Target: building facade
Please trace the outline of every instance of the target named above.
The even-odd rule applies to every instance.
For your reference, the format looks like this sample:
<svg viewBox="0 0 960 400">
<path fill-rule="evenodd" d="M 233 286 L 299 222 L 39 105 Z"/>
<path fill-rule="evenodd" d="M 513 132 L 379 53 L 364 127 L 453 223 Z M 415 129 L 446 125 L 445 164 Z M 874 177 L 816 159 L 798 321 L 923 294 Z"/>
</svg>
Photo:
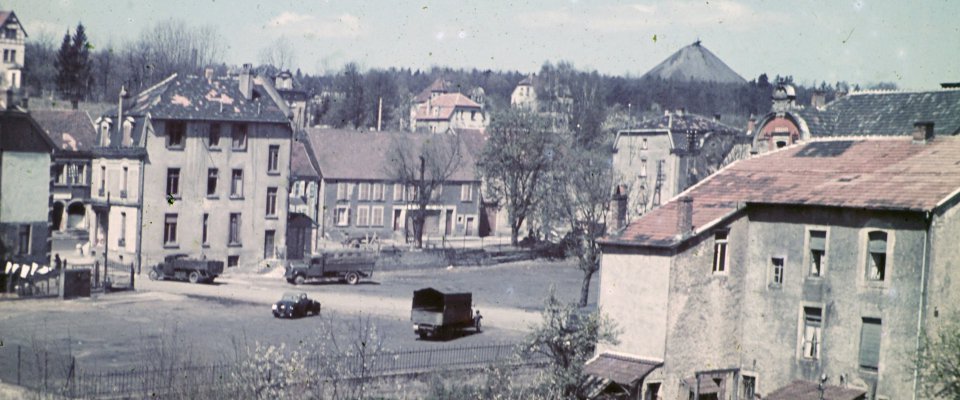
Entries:
<svg viewBox="0 0 960 400">
<path fill-rule="evenodd" d="M 511 106 L 517 108 L 522 108 L 535 111 L 538 111 L 537 95 L 535 83 L 536 75 L 531 74 L 519 82 L 511 94 Z"/>
<path fill-rule="evenodd" d="M 3 58 L 0 64 L 0 89 L 4 90 L 11 89 L 18 90 L 21 86 L 25 55 L 25 41 L 27 34 L 17 16 L 13 11 L 0 11 L 0 19 L 2 32 L 0 32 L 0 49 L 3 53 Z"/>
<path fill-rule="evenodd" d="M 53 201 L 51 219 L 51 228 L 55 236 L 62 233 L 75 233 L 86 232 L 89 228 L 93 213 L 90 203 L 93 149 L 97 144 L 97 134 L 92 120 L 87 112 L 75 110 L 32 110 L 31 115 L 44 130 L 55 146 L 53 157 Z"/>
<path fill-rule="evenodd" d="M 106 200 L 105 195 L 115 189 L 134 202 L 131 190 L 139 190 L 140 219 L 118 214 L 114 209 L 117 197 L 112 195 L 97 218 L 111 228 L 109 236 L 115 235 L 115 225 L 137 228 L 126 231 L 138 236 L 139 263 L 150 267 L 168 255 L 184 253 L 192 257 L 222 260 L 230 267 L 276 262 L 285 256 L 285 240 L 292 131 L 290 112 L 270 81 L 253 74 L 248 64 L 234 77 L 181 77 L 174 75 L 125 102 L 119 111 L 100 120 L 103 147 L 111 148 L 140 148 L 144 158 L 141 168 L 130 164 L 132 155 L 122 151 L 94 166 L 94 181 L 100 183 L 94 195 L 96 200 Z M 122 129 L 110 129 L 117 114 L 124 125 Z M 142 184 L 131 186 L 138 175 Z"/>
<path fill-rule="evenodd" d="M 788 386 L 816 384 L 824 376 L 832 390 L 848 389 L 849 399 L 916 399 L 917 389 L 911 358 L 916 355 L 922 329 L 934 333 L 956 307 L 957 254 L 951 245 L 959 231 L 958 206 L 960 141 L 953 138 L 932 138 L 931 127 L 916 140 L 898 138 L 814 141 L 782 151 L 733 164 L 628 226 L 625 230 L 604 239 L 599 307 L 623 328 L 619 344 L 600 348 L 597 360 L 624 358 L 615 367 L 637 372 L 616 383 L 626 392 L 646 398 L 678 398 L 743 399 L 775 393 Z"/>
<path fill-rule="evenodd" d="M 1 254 L 4 266 L 7 261 L 24 264 L 36 263 L 40 265 L 48 265 L 50 259 L 49 248 L 50 231 L 49 214 L 51 175 L 51 160 L 54 144 L 28 113 L 15 109 L 0 110 L 0 194 L 0 241 L 4 245 Z"/>
</svg>

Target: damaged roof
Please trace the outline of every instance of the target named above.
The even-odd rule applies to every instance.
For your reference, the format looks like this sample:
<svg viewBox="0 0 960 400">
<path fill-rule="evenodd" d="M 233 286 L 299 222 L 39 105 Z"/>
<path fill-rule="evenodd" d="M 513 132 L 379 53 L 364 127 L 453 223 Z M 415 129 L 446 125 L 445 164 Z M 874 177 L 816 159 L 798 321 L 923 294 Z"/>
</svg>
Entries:
<svg viewBox="0 0 960 400">
<path fill-rule="evenodd" d="M 86 111 L 76 110 L 62 110 L 50 109 L 48 110 L 31 110 L 30 114 L 52 140 L 57 150 L 64 150 L 74 152 L 82 152 L 89 151 L 97 144 L 97 134 L 90 116 Z"/>
<path fill-rule="evenodd" d="M 400 132 L 381 132 L 318 128 L 307 128 L 305 132 L 307 141 L 315 157 L 320 176 L 324 179 L 345 180 L 392 180 L 391 171 L 395 168 L 391 161 L 391 152 L 398 143 L 405 143 L 414 149 L 418 149 L 427 141 L 456 137 L 452 135 L 440 134 L 419 134 Z M 462 158 L 460 166 L 448 180 L 466 182 L 477 181 L 476 156 L 481 151 L 471 147 L 485 142 L 482 138 L 472 137 L 483 133 L 475 130 L 459 131 Z"/>
<path fill-rule="evenodd" d="M 124 104 L 124 116 L 143 116 L 148 113 L 155 119 L 235 121 L 289 123 L 291 113 L 279 94 L 270 82 L 258 76 L 252 75 L 252 88 L 251 99 L 245 99 L 240 89 L 240 78 L 235 76 L 214 78 L 209 80 L 203 77 L 183 76 L 174 74 L 161 82 L 143 91 Z M 116 116 L 116 108 L 107 115 Z"/>
<path fill-rule="evenodd" d="M 914 123 L 921 121 L 935 122 L 935 134 L 940 136 L 957 135 L 960 131 L 960 90 L 949 89 L 923 92 L 889 91 L 876 91 L 854 92 L 829 103 L 822 109 L 807 108 L 798 112 L 807 124 L 811 135 L 815 137 L 830 136 L 870 135 L 909 135 L 913 130 Z"/>
<path fill-rule="evenodd" d="M 749 203 L 762 204 L 842 207 L 868 209 L 916 211 L 931 211 L 955 195 L 960 186 L 960 137 L 936 137 L 925 144 L 916 144 L 908 137 L 864 138 L 850 140 L 820 139 L 733 163 L 665 204 L 632 222 L 623 230 L 601 239 L 603 244 L 663 247 L 672 247 L 688 239 L 678 231 L 678 197 L 687 196 L 693 199 L 692 219 L 695 231 L 705 230 Z"/>
<path fill-rule="evenodd" d="M 827 400 L 862 400 L 866 398 L 866 390 L 854 387 L 844 387 L 833 385 L 825 385 L 822 397 L 817 383 L 808 381 L 797 380 L 768 394 L 764 399 L 771 400 L 816 400 L 820 399 Z"/>
<path fill-rule="evenodd" d="M 619 134 L 629 134 L 633 132 L 641 132 L 662 131 L 670 134 L 673 148 L 682 151 L 688 150 L 688 141 L 685 134 L 692 132 L 696 134 L 698 139 L 703 139 L 704 135 L 711 133 L 725 135 L 745 135 L 745 131 L 725 124 L 715 119 L 691 113 L 669 113 L 658 118 L 642 120 L 636 128 L 620 131 Z"/>
<path fill-rule="evenodd" d="M 616 353 L 605 352 L 589 360 L 584 367 L 584 373 L 610 380 L 624 386 L 632 386 L 637 382 L 643 379 L 651 372 L 663 364 L 662 362 L 648 360 Z"/>
</svg>

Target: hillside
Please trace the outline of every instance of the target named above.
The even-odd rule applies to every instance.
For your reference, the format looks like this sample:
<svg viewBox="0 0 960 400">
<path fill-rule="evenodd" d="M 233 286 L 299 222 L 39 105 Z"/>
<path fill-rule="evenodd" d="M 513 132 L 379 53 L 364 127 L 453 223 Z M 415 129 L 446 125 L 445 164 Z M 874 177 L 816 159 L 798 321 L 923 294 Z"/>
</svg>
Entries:
<svg viewBox="0 0 960 400">
<path fill-rule="evenodd" d="M 646 73 L 641 79 L 658 78 L 670 81 L 692 81 L 726 83 L 746 83 L 745 79 L 735 72 L 718 57 L 711 52 L 698 41 L 692 44 L 682 48 Z"/>
</svg>

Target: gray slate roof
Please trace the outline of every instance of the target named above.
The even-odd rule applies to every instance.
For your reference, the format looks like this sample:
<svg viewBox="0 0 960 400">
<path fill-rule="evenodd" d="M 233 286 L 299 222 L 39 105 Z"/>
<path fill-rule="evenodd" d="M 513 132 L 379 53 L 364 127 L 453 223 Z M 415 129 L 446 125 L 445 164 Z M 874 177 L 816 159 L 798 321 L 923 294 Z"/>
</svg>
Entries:
<svg viewBox="0 0 960 400">
<path fill-rule="evenodd" d="M 915 123 L 921 121 L 934 122 L 934 135 L 955 135 L 960 133 L 960 89 L 922 92 L 855 92 L 829 103 L 821 110 L 809 108 L 798 112 L 807 124 L 812 137 L 863 135 L 882 135 L 887 136 L 908 135 L 913 131 Z"/>
</svg>

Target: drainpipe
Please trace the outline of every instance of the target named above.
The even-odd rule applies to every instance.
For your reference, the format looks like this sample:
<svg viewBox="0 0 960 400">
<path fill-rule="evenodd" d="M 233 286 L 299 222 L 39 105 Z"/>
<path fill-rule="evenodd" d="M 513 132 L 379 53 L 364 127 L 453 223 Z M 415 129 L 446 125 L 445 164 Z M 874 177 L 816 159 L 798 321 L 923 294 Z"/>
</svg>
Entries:
<svg viewBox="0 0 960 400">
<path fill-rule="evenodd" d="M 919 355 L 922 339 L 927 290 L 927 271 L 929 267 L 929 260 L 930 256 L 929 251 L 930 233 L 933 221 L 933 214 L 929 212 L 925 216 L 927 228 L 924 232 L 923 253 L 922 258 L 921 275 L 918 312 L 916 347 L 916 354 Z M 915 364 L 914 368 L 913 399 L 918 399 L 919 393 L 919 370 Z"/>
</svg>

